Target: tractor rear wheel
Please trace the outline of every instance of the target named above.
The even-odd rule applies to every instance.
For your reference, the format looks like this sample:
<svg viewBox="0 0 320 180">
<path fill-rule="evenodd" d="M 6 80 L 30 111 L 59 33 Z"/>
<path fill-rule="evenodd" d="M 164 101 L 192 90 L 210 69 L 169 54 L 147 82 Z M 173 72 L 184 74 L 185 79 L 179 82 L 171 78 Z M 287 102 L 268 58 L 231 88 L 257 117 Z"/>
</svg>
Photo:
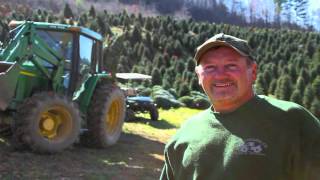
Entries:
<svg viewBox="0 0 320 180">
<path fill-rule="evenodd" d="M 120 137 L 125 117 L 125 109 L 126 107 L 125 102 L 125 98 L 123 92 L 116 86 L 112 84 L 99 84 L 96 88 L 93 95 L 88 112 L 87 122 L 88 128 L 86 143 L 95 147 L 104 148 L 113 145 L 117 142 Z"/>
<path fill-rule="evenodd" d="M 27 99 L 24 102 L 18 109 L 13 128 L 13 136 L 16 140 L 12 141 L 18 143 L 20 148 L 22 145 L 26 145 L 34 151 L 41 153 L 56 153 L 72 145 L 78 137 L 80 131 L 81 117 L 79 112 L 72 101 L 68 100 L 66 97 L 51 93 L 38 93 Z"/>
</svg>

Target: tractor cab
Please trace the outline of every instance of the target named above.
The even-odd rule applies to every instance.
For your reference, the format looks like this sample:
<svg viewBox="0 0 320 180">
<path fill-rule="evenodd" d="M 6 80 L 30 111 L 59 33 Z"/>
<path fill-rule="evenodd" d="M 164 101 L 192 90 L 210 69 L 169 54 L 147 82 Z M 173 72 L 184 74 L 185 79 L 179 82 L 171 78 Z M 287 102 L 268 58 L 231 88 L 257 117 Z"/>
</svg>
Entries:
<svg viewBox="0 0 320 180">
<path fill-rule="evenodd" d="M 75 96 L 83 83 L 88 78 L 87 75 L 102 72 L 102 36 L 99 34 L 87 28 L 62 24 L 57 24 L 42 22 L 32 22 L 32 26 L 35 30 L 30 32 L 37 34 L 33 37 L 40 37 L 34 40 L 42 46 L 37 50 L 40 52 L 46 52 L 37 56 L 37 60 L 40 66 L 45 67 L 43 70 L 43 75 L 48 75 L 52 74 L 59 64 L 53 59 L 63 59 L 64 65 L 63 70 L 62 83 L 63 87 L 60 87 L 70 95 Z M 16 37 L 23 29 L 25 21 L 11 21 L 9 24 L 10 30 L 10 37 L 12 41 L 20 39 L 22 37 Z M 34 68 L 33 64 L 29 66 L 30 62 L 26 61 L 23 64 L 26 69 L 30 68 L 31 72 Z M 47 44 L 50 48 L 46 48 Z"/>
</svg>

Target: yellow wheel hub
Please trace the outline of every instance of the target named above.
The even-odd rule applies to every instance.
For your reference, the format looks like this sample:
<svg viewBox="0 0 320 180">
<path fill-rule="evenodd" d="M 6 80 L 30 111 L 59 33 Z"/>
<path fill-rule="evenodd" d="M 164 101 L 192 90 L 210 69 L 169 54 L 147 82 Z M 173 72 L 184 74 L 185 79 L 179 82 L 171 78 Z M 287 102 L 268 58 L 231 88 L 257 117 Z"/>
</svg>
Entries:
<svg viewBox="0 0 320 180">
<path fill-rule="evenodd" d="M 120 98 L 118 99 L 116 99 L 113 101 L 112 102 L 107 114 L 107 115 L 105 119 L 106 127 L 107 127 L 106 130 L 108 134 L 112 134 L 116 132 L 117 130 L 117 129 L 121 114 L 121 110 L 122 102 Z"/>
<path fill-rule="evenodd" d="M 42 125 L 43 129 L 47 131 L 52 131 L 55 127 L 56 122 L 52 119 L 49 117 L 48 117 L 44 119 Z"/>
<path fill-rule="evenodd" d="M 41 113 L 39 124 L 39 129 L 41 136 L 42 136 L 48 139 L 53 139 L 61 137 L 64 137 L 64 135 L 71 131 L 71 127 L 72 119 L 71 114 L 62 106 L 54 106 Z"/>
</svg>

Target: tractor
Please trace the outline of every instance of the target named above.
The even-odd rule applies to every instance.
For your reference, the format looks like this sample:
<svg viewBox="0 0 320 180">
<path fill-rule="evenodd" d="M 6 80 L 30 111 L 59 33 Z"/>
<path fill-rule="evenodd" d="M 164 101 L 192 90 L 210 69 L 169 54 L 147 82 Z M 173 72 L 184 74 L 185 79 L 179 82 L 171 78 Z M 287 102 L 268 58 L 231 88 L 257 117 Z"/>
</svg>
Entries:
<svg viewBox="0 0 320 180">
<path fill-rule="evenodd" d="M 126 96 L 126 101 L 127 107 L 125 121 L 132 121 L 136 119 L 136 114 L 141 113 L 149 113 L 150 117 L 151 120 L 156 121 L 158 120 L 159 116 L 159 114 L 157 106 L 154 102 L 152 98 L 148 96 L 144 96 L 140 94 L 139 93 L 137 89 L 133 87 L 129 87 L 129 80 L 132 81 L 136 80 L 137 81 L 146 80 L 150 80 L 152 77 L 148 75 L 137 73 L 116 73 L 116 78 L 121 82 L 126 82 L 127 85 L 121 88 Z"/>
<path fill-rule="evenodd" d="M 0 133 L 7 134 L 13 147 L 17 149 L 27 148 L 37 153 L 54 153 L 59 152 L 71 146 L 76 142 L 85 142 L 94 147 L 103 148 L 110 146 L 116 143 L 120 137 L 125 116 L 125 97 L 122 91 L 117 85 L 116 81 L 104 66 L 102 46 L 103 36 L 87 28 L 71 25 L 26 21 L 13 21 L 8 24 L 11 29 L 9 42 L 0 48 Z"/>
</svg>

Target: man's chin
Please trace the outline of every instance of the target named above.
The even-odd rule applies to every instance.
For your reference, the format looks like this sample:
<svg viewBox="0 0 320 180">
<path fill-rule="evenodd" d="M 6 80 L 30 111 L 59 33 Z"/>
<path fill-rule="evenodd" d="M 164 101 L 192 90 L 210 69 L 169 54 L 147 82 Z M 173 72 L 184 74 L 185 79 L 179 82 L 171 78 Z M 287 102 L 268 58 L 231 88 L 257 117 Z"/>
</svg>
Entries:
<svg viewBox="0 0 320 180">
<path fill-rule="evenodd" d="M 213 102 L 222 103 L 233 102 L 235 98 L 232 96 L 215 96 L 217 97 L 213 97 Z"/>
</svg>

